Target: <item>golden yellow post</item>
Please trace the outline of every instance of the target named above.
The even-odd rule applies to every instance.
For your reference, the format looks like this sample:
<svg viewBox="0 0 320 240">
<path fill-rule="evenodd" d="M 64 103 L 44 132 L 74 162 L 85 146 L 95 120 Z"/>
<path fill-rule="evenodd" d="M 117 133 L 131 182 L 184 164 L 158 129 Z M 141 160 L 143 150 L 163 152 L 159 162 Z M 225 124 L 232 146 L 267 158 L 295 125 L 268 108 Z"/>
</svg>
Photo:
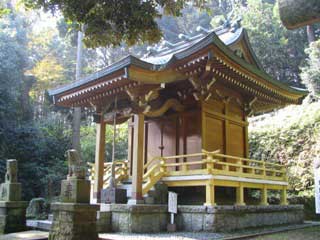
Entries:
<svg viewBox="0 0 320 240">
<path fill-rule="evenodd" d="M 144 138 L 144 115 L 142 114 L 135 114 L 134 117 L 134 129 L 133 146 L 133 150 L 132 177 L 132 191 L 131 198 L 128 203 L 130 204 L 134 204 L 143 203 L 142 189 L 143 175 L 143 160 Z"/>
<path fill-rule="evenodd" d="M 261 200 L 260 205 L 269 205 L 268 202 L 267 188 L 266 185 L 263 185 L 263 188 L 261 190 Z"/>
<path fill-rule="evenodd" d="M 100 200 L 101 191 L 103 187 L 104 166 L 105 158 L 105 133 L 106 125 L 104 122 L 103 116 L 100 116 L 99 120 L 96 124 L 96 140 L 95 161 L 95 166 L 94 164 L 95 172 L 94 185 L 93 194 L 94 202 L 100 202 L 101 198 Z"/>
<path fill-rule="evenodd" d="M 240 182 L 239 185 L 240 186 L 236 188 L 236 205 L 242 206 L 246 205 L 244 201 L 244 190 L 243 183 Z"/>
<path fill-rule="evenodd" d="M 215 206 L 215 191 L 214 180 L 208 180 L 206 184 L 206 201 L 205 205 L 208 206 Z"/>
<path fill-rule="evenodd" d="M 213 158 L 212 154 L 208 154 L 206 155 L 206 159 L 207 163 L 206 161 L 206 166 L 208 173 L 208 174 L 212 174 L 213 168 Z"/>
<path fill-rule="evenodd" d="M 283 205 L 288 205 L 287 198 L 287 188 L 288 187 L 284 186 L 281 191 L 280 196 L 280 204 Z"/>
</svg>

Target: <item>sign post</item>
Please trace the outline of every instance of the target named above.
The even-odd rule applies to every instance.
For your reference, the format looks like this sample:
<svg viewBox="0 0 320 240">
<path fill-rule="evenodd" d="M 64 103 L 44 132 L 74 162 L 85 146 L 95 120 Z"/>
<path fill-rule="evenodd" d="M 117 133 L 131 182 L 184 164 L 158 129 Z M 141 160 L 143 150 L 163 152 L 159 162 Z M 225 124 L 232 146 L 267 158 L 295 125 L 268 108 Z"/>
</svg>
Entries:
<svg viewBox="0 0 320 240">
<path fill-rule="evenodd" d="M 174 214 L 177 214 L 177 198 L 178 194 L 174 192 L 168 192 L 168 211 L 170 214 L 170 222 L 167 226 L 167 231 L 170 232 L 175 232 L 176 230 L 176 224 L 174 222 Z"/>
<path fill-rule="evenodd" d="M 315 181 L 315 200 L 316 214 L 320 214 L 320 156 L 318 156 L 318 157 L 315 161 L 314 171 Z"/>
</svg>

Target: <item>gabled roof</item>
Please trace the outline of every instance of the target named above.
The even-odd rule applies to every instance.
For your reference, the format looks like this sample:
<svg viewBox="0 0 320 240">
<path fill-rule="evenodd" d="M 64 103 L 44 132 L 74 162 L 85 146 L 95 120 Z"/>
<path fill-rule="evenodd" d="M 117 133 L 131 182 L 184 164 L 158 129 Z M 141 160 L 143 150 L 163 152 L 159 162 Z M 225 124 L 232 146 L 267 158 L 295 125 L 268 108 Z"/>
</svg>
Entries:
<svg viewBox="0 0 320 240">
<path fill-rule="evenodd" d="M 130 84 L 130 82 L 136 82 L 148 84 L 158 84 L 172 82 L 188 78 L 177 70 L 183 68 L 179 65 L 186 67 L 186 61 L 188 66 L 194 64 L 202 59 L 209 61 L 212 55 L 218 65 L 220 64 L 233 73 L 238 75 L 238 85 L 248 89 L 251 88 L 250 92 L 265 91 L 261 96 L 268 100 L 268 93 L 273 94 L 286 103 L 298 103 L 308 92 L 295 89 L 275 80 L 263 70 L 250 45 L 246 31 L 241 28 L 221 28 L 214 30 L 206 30 L 202 28 L 203 32 L 193 37 L 181 35 L 182 41 L 174 44 L 164 41 L 155 47 L 147 49 L 150 51 L 142 58 L 138 58 L 134 56 L 130 55 L 89 76 L 85 77 L 78 81 L 57 88 L 53 90 L 49 90 L 49 94 L 54 97 L 55 101 L 64 106 L 68 106 L 79 104 L 84 97 L 90 100 L 96 100 L 95 92 L 103 97 L 117 93 L 109 89 L 119 87 L 121 82 L 125 84 Z M 240 44 L 246 49 L 249 59 L 242 59 L 234 53 L 234 49 Z M 231 78 L 227 76 L 226 72 L 213 69 L 218 74 L 227 80 L 232 82 Z M 257 89 L 257 91 L 252 90 L 252 86 Z M 192 59 L 188 64 L 188 59 Z"/>
<path fill-rule="evenodd" d="M 60 94 L 73 88 L 79 87 L 102 77 L 113 73 L 121 69 L 134 65 L 141 68 L 155 71 L 163 69 L 167 67 L 177 59 L 180 59 L 203 47 L 212 41 L 213 36 L 218 36 L 219 38 L 225 45 L 230 46 L 242 40 L 246 42 L 252 56 L 255 60 L 254 64 L 260 68 L 261 66 L 250 46 L 246 32 L 243 28 L 239 28 L 232 31 L 229 29 L 220 28 L 213 30 L 206 30 L 205 34 L 201 33 L 187 40 L 186 39 L 174 44 L 163 40 L 156 48 L 150 48 L 147 56 L 140 58 L 133 55 L 129 55 L 118 61 L 108 66 L 101 70 L 82 78 L 78 81 L 61 86 L 55 89 L 49 90 L 49 95 L 53 95 Z M 187 51 L 189 49 L 193 51 Z"/>
</svg>

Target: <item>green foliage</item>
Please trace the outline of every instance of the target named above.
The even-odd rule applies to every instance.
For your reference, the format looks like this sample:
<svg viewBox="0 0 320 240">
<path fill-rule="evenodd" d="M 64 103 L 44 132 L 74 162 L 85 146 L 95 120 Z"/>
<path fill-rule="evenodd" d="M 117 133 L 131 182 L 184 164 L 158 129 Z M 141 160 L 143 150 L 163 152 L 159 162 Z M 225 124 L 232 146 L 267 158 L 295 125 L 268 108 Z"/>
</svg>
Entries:
<svg viewBox="0 0 320 240">
<path fill-rule="evenodd" d="M 42 8 L 47 11 L 55 12 L 59 9 L 67 21 L 74 22 L 85 26 L 85 37 L 84 41 L 88 47 L 108 46 L 112 45 L 115 46 L 125 42 L 129 45 L 141 42 L 145 42 L 154 43 L 159 41 L 161 37 L 161 32 L 156 22 L 156 18 L 164 14 L 168 14 L 176 16 L 179 15 L 181 10 L 184 6 L 186 1 L 182 0 L 159 0 L 151 1 L 129 0 L 116 0 L 112 1 L 102 0 L 82 1 L 80 5 L 78 0 L 69 0 L 65 1 L 55 0 L 24 0 L 25 5 L 30 8 Z"/>
<path fill-rule="evenodd" d="M 89 126 L 85 126 L 81 127 L 81 140 L 82 158 L 87 162 L 94 162 L 95 156 L 95 141 L 96 137 L 95 126 L 91 125 Z M 117 160 L 125 160 L 127 159 L 128 137 L 127 139 L 128 134 L 128 130 L 127 123 L 123 123 L 125 124 L 117 125 L 116 137 L 115 158 Z M 106 151 L 105 153 L 106 161 L 109 162 L 112 160 L 112 155 L 113 133 L 113 125 L 107 125 L 106 130 Z"/>
<path fill-rule="evenodd" d="M 259 159 L 263 159 L 269 161 L 275 161 L 285 164 L 288 168 L 289 182 L 292 188 L 293 193 L 313 191 L 314 186 L 313 169 L 313 159 L 315 159 L 318 147 L 320 143 L 320 102 L 316 102 L 311 104 L 305 103 L 300 106 L 291 106 L 281 110 L 273 115 L 264 115 L 258 120 L 251 121 L 251 125 L 249 132 L 250 158 Z"/>
<path fill-rule="evenodd" d="M 25 103 L 29 101 L 29 94 L 30 86 L 27 85 L 34 83 L 30 79 L 24 75 L 24 71 L 32 65 L 28 59 L 29 51 L 29 47 L 28 31 L 30 31 L 28 23 L 22 14 L 18 14 L 13 8 L 10 13 L 0 19 L 0 180 L 3 181 L 5 170 L 6 159 L 14 158 L 18 160 L 19 172 L 19 180 L 23 186 L 23 193 L 24 199 L 29 199 L 35 196 L 49 196 L 58 194 L 60 187 L 60 180 L 65 177 L 66 171 L 64 152 L 70 145 L 69 140 L 69 136 L 65 134 L 65 127 L 63 119 L 59 121 L 52 121 L 48 120 L 35 122 L 32 118 L 23 116 L 33 110 L 30 105 Z"/>
<path fill-rule="evenodd" d="M 237 14 L 243 17 L 242 25 L 248 30 L 249 38 L 255 52 L 258 58 L 261 62 L 265 70 L 275 78 L 280 81 L 289 83 L 298 86 L 300 85 L 299 68 L 301 61 L 304 60 L 305 56 L 304 50 L 307 45 L 307 36 L 305 30 L 301 29 L 293 31 L 286 30 L 282 24 L 279 16 L 278 5 L 261 0 L 247 0 L 247 4 L 243 5 L 239 5 L 236 9 Z"/>
<path fill-rule="evenodd" d="M 13 126 L 9 128 L 6 128 L 5 139 L 6 150 L 0 160 L 1 164 L 0 173 L 1 180 L 2 182 L 5 171 L 5 160 L 8 159 L 13 158 L 18 160 L 19 172 L 19 180 L 23 186 L 23 193 L 24 199 L 30 199 L 36 196 L 53 196 L 59 194 L 60 188 L 60 181 L 66 176 L 67 170 L 64 154 L 70 145 L 70 137 L 64 133 L 64 127 L 62 122 L 54 122 L 36 125 L 29 123 L 25 123 L 19 126 Z"/>
<path fill-rule="evenodd" d="M 306 53 L 308 54 L 308 57 L 306 65 L 301 69 L 302 71 L 301 76 L 303 83 L 305 83 L 311 93 L 315 95 L 319 95 L 320 93 L 320 40 L 311 43 L 309 48 L 306 49 Z"/>
</svg>

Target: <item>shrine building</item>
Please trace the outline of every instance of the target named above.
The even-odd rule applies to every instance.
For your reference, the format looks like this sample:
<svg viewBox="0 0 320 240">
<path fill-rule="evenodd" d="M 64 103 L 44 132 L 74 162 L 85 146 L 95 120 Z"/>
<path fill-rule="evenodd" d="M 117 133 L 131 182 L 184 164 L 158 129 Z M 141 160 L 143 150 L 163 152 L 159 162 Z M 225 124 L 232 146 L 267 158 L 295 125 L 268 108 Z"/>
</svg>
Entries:
<svg viewBox="0 0 320 240">
<path fill-rule="evenodd" d="M 308 92 L 294 88 L 274 79 L 265 72 L 251 48 L 245 28 L 234 26 L 208 30 L 198 26 L 198 34 L 192 37 L 181 34 L 179 43 L 163 41 L 157 46 L 149 48 L 143 59 L 130 55 L 99 71 L 70 84 L 49 91 L 55 105 L 69 108 L 74 107 L 89 108 L 95 111 L 94 118 L 96 125 L 96 150 L 95 161 L 91 168 L 92 188 L 92 202 L 101 203 L 101 190 L 108 188 L 111 176 L 114 178 L 115 188 L 126 189 L 128 204 L 161 203 L 150 201 L 149 194 L 159 183 L 179 193 L 179 202 L 193 204 L 193 198 L 200 205 L 208 206 L 225 205 L 224 199 L 217 201 L 218 196 L 234 192 L 234 199 L 228 199 L 228 204 L 241 206 L 250 205 L 245 200 L 245 189 L 255 189 L 261 192 L 258 205 L 268 206 L 268 190 L 279 190 L 279 205 L 287 205 L 287 181 L 286 166 L 280 164 L 276 159 L 272 162 L 249 158 L 248 131 L 248 117 L 280 108 L 292 104 L 300 104 Z M 114 137 L 105 135 L 106 124 L 120 124 L 128 122 L 128 159 L 114 161 L 114 172 L 112 176 L 111 163 L 105 161 L 105 139 Z"/>
</svg>

